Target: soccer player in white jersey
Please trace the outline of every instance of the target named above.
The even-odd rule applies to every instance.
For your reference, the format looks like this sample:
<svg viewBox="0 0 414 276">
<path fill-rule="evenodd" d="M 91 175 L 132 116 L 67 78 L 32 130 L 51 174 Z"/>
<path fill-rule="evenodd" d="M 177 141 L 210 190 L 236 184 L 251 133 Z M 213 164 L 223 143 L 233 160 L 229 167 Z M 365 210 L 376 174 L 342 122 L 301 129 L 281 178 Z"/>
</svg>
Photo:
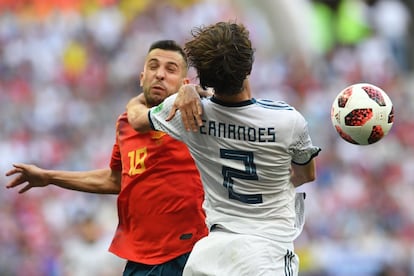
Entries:
<svg viewBox="0 0 414 276">
<path fill-rule="evenodd" d="M 187 144 L 201 174 L 205 193 L 204 206 L 210 231 L 208 236 L 197 242 L 188 260 L 183 275 L 236 275 L 287 275 L 298 275 L 298 258 L 294 251 L 294 239 L 299 235 L 303 221 L 300 217 L 303 213 L 301 198 L 297 196 L 295 188 L 304 183 L 314 181 L 316 176 L 314 157 L 319 154 L 320 148 L 313 145 L 307 129 L 307 122 L 299 112 L 286 103 L 252 98 L 248 78 L 252 68 L 254 53 L 248 31 L 243 25 L 230 22 L 220 22 L 206 27 L 195 28 L 192 33 L 193 39 L 185 43 L 185 50 L 191 65 L 195 67 L 202 88 L 212 88 L 215 94 L 211 97 L 199 100 L 194 86 L 183 86 L 177 95 L 167 98 L 163 103 L 149 111 L 135 99 L 128 104 L 129 123 L 140 132 L 154 129 L 164 131 Z M 197 128 L 193 131 L 187 131 L 193 125 L 192 118 L 196 118 Z M 180 109 L 183 120 L 178 116 L 173 116 L 175 109 Z"/>
</svg>

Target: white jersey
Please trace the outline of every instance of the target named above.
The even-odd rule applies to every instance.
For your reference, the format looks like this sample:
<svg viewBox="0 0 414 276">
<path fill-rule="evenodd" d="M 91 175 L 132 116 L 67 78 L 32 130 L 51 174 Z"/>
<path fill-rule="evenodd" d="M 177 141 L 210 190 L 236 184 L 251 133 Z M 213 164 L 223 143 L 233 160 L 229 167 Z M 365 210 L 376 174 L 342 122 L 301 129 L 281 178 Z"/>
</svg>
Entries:
<svg viewBox="0 0 414 276">
<path fill-rule="evenodd" d="M 153 128 L 166 132 L 173 137 L 186 143 L 199 169 L 206 194 L 204 205 L 209 226 L 216 225 L 236 233 L 260 235 L 273 240 L 284 242 L 293 241 L 297 234 L 295 207 L 295 189 L 290 180 L 291 161 L 297 164 L 307 164 L 321 149 L 313 146 L 307 130 L 307 123 L 301 114 L 291 106 L 283 102 L 253 99 L 233 105 L 224 104 L 214 97 L 202 99 L 204 125 L 200 127 L 198 132 L 186 131 L 182 122 L 180 114 L 176 114 L 172 121 L 166 122 L 165 120 L 177 95 L 168 97 L 161 105 L 150 109 L 149 118 Z"/>
</svg>

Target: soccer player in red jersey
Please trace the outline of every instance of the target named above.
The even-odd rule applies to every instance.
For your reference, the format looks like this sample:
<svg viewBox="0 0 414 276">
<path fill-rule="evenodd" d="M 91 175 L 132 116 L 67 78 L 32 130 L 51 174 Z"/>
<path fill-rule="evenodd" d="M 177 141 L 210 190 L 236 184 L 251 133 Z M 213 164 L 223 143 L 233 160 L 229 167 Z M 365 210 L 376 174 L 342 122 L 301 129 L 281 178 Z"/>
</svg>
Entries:
<svg viewBox="0 0 414 276">
<path fill-rule="evenodd" d="M 185 144 L 174 139 L 162 132 L 156 131 L 145 133 L 138 133 L 129 125 L 126 113 L 119 116 L 116 126 L 116 140 L 113 147 L 110 168 L 83 172 L 47 170 L 28 164 L 13 164 L 14 168 L 7 172 L 5 176 L 18 175 L 7 184 L 7 188 L 13 188 L 27 183 L 18 193 L 23 193 L 33 187 L 42 187 L 52 184 L 63 188 L 86 192 L 108 194 L 118 194 L 117 202 L 119 223 L 109 251 L 124 259 L 128 260 L 123 275 L 152 275 L 167 276 L 181 275 L 188 256 L 196 241 L 207 235 L 204 212 L 202 206 L 204 195 L 198 171 Z M 161 40 L 152 44 L 147 55 L 143 71 L 140 75 L 140 81 L 148 108 L 157 105 L 168 96 L 178 91 L 182 84 L 188 83 L 187 72 L 188 67 L 186 57 L 181 47 L 171 40 Z"/>
</svg>

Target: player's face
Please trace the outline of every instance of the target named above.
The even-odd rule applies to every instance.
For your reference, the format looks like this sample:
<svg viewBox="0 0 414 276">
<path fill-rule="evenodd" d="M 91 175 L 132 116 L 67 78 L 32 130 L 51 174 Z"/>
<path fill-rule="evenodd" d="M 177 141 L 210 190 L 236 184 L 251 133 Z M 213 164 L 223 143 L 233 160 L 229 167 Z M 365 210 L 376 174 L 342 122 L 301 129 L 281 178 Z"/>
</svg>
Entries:
<svg viewBox="0 0 414 276">
<path fill-rule="evenodd" d="M 188 83 L 188 79 L 186 78 L 187 70 L 183 57 L 178 52 L 159 49 L 153 49 L 147 56 L 144 69 L 140 76 L 140 84 L 143 89 L 146 101 L 148 106 L 155 106 L 162 102 L 166 97 L 177 92 L 182 84 Z"/>
</svg>

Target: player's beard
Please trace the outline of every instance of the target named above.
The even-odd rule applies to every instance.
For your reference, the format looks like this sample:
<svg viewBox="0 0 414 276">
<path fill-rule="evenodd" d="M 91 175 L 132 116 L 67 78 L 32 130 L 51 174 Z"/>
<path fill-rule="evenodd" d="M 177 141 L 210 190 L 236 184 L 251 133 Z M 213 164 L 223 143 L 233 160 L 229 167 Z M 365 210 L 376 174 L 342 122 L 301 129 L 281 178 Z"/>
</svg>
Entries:
<svg viewBox="0 0 414 276">
<path fill-rule="evenodd" d="M 168 95 L 162 95 L 158 93 L 152 93 L 150 89 L 144 93 L 146 102 L 148 107 L 152 107 L 157 105 L 161 103 Z"/>
</svg>

